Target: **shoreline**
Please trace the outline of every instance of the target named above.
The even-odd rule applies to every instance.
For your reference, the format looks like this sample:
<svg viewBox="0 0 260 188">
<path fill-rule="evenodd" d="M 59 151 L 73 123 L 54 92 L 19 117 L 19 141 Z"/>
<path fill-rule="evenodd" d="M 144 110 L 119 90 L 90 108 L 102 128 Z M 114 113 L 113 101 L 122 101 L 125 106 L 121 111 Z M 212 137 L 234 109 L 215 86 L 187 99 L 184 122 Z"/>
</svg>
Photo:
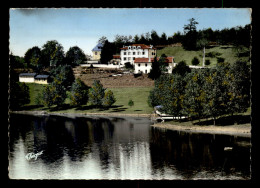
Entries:
<svg viewBox="0 0 260 188">
<path fill-rule="evenodd" d="M 155 124 L 151 126 L 154 127 L 168 130 L 179 131 L 190 133 L 196 133 L 215 134 L 230 135 L 234 136 L 249 137 L 251 138 L 251 126 L 248 126 L 244 124 L 240 125 L 231 125 L 223 126 L 215 125 L 201 126 L 195 125 L 191 126 L 191 125 L 186 126 L 176 125 L 164 123 L 155 123 Z"/>
<path fill-rule="evenodd" d="M 249 137 L 251 137 L 251 126 L 245 125 L 246 124 L 221 126 L 215 125 L 217 126 L 209 125 L 205 126 L 191 125 L 175 125 L 167 123 L 156 123 L 150 126 L 152 127 L 159 128 L 169 130 L 186 132 L 191 133 L 197 133 L 216 134 L 220 134 L 236 136 Z M 134 114 L 112 113 L 69 113 L 57 112 L 35 111 L 10 111 L 9 114 L 13 113 L 16 114 L 32 115 L 37 116 L 42 116 L 53 115 L 57 116 L 74 117 L 91 117 L 95 116 L 116 117 L 142 117 L 149 118 L 153 115 L 151 114 Z"/>
</svg>

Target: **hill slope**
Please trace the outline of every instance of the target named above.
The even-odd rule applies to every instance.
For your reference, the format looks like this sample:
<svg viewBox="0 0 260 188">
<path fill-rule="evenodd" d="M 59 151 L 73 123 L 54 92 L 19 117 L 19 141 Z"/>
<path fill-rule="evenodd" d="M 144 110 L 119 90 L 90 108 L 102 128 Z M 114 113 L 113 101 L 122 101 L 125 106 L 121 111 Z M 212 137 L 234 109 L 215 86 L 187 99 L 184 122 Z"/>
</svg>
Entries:
<svg viewBox="0 0 260 188">
<path fill-rule="evenodd" d="M 227 62 L 232 63 L 239 60 L 249 62 L 249 50 L 248 48 L 244 48 L 242 52 L 241 50 L 240 57 L 237 57 L 235 48 L 232 46 L 218 46 L 216 47 L 210 47 L 205 49 L 206 58 L 204 59 L 209 59 L 210 61 L 210 66 L 215 66 L 217 62 L 217 57 L 224 58 L 226 63 Z M 173 56 L 175 60 L 176 63 L 181 62 L 179 61 L 185 60 L 187 65 L 191 65 L 191 62 L 194 57 L 198 58 L 200 62 L 200 67 L 202 64 L 203 54 L 203 50 L 195 51 L 188 51 L 184 49 L 182 48 L 184 47 L 166 47 L 160 50 L 157 50 L 157 56 L 162 56 L 160 55 L 165 54 L 167 56 Z"/>
</svg>

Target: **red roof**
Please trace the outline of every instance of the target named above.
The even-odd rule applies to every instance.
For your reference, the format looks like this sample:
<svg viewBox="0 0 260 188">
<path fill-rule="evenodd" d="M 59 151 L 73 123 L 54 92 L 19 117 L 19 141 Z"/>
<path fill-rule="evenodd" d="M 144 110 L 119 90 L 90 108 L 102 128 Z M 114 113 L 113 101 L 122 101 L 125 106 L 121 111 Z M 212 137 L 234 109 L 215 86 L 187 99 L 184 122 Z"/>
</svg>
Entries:
<svg viewBox="0 0 260 188">
<path fill-rule="evenodd" d="M 120 55 L 113 55 L 113 59 L 120 59 Z"/>
<path fill-rule="evenodd" d="M 134 64 L 135 63 L 147 63 L 155 61 L 154 60 L 154 58 L 150 58 L 150 60 L 149 62 L 149 58 L 135 58 Z M 172 63 L 173 61 L 173 57 L 167 57 L 165 63 Z M 157 57 L 157 62 L 159 59 L 159 57 Z"/>
<path fill-rule="evenodd" d="M 137 46 L 135 47 L 140 46 L 141 48 L 139 49 L 157 49 L 154 47 L 150 48 L 150 45 L 140 44 L 131 44 L 133 45 L 128 45 L 131 46 Z M 128 48 L 128 46 L 122 48 L 119 49 L 127 50 Z"/>
</svg>

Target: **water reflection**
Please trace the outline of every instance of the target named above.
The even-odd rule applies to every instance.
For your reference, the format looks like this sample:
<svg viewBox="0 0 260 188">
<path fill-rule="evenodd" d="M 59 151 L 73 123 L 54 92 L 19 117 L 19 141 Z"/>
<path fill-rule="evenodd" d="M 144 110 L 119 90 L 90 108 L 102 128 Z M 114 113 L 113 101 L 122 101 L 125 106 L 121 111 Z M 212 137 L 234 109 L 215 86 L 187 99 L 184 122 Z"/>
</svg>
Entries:
<svg viewBox="0 0 260 188">
<path fill-rule="evenodd" d="M 72 118 L 57 116 L 40 116 L 16 115 L 12 114 L 10 120 L 10 132 L 9 177 L 13 179 L 194 179 L 199 178 L 220 179 L 225 178 L 238 179 L 250 177 L 250 144 L 250 140 L 246 138 L 219 135 L 195 134 L 191 134 L 174 131 L 163 131 L 159 129 L 151 128 L 149 119 L 143 118 L 138 118 L 76 117 Z M 26 154 L 32 152 L 36 153 L 43 150 L 43 154 L 36 160 L 27 161 L 25 158 Z M 231 146 L 235 149 L 230 153 L 227 153 L 222 150 L 226 146 Z"/>
</svg>

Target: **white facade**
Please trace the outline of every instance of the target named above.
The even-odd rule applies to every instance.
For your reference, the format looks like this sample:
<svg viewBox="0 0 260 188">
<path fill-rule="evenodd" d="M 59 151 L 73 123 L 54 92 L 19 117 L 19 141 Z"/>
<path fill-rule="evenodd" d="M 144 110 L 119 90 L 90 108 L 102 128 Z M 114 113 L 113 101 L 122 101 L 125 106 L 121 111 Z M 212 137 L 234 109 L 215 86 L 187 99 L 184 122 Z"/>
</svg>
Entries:
<svg viewBox="0 0 260 188">
<path fill-rule="evenodd" d="M 134 68 L 135 71 L 134 71 L 137 75 L 137 73 L 141 73 L 141 72 L 146 74 L 150 73 L 152 66 L 151 67 L 152 63 L 150 62 L 146 62 L 148 63 L 135 63 Z"/>
<path fill-rule="evenodd" d="M 143 73 L 146 74 L 150 73 L 150 72 L 152 68 L 152 63 L 153 59 L 151 58 L 137 58 L 134 63 L 134 72 L 135 74 L 139 73 Z M 173 57 L 167 57 L 167 61 L 165 62 L 166 64 L 167 73 L 172 73 L 173 68 L 176 66 L 176 62 L 175 64 L 174 61 Z M 159 61 L 159 58 L 158 59 Z"/>
<path fill-rule="evenodd" d="M 156 49 L 151 46 L 143 45 L 133 44 L 135 45 L 128 46 L 121 48 L 120 56 L 121 58 L 121 64 L 123 65 L 128 62 L 130 62 L 133 66 L 135 58 L 154 58 L 156 54 Z"/>
<path fill-rule="evenodd" d="M 34 77 L 19 77 L 19 82 L 32 83 L 34 83 Z"/>
</svg>

